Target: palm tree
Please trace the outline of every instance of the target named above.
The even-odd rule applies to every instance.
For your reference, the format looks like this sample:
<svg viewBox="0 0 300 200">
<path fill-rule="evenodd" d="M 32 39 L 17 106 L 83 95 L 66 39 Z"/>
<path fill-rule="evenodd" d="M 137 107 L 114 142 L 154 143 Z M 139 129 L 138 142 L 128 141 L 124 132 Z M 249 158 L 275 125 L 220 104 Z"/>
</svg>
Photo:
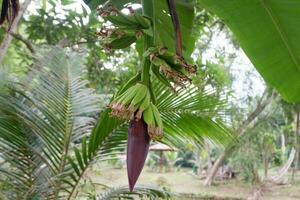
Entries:
<svg viewBox="0 0 300 200">
<path fill-rule="evenodd" d="M 56 47 L 50 47 L 40 51 L 35 58 L 35 64 L 29 69 L 31 78 L 20 81 L 6 79 L 0 83 L 0 161 L 1 181 L 5 182 L 10 185 L 8 191 L 3 195 L 10 199 L 70 199 L 74 197 L 85 172 L 93 162 L 109 159 L 117 153 L 125 150 L 127 123 L 109 116 L 110 110 L 105 108 L 100 113 L 99 102 L 94 90 L 87 87 L 87 81 L 83 79 L 83 68 L 84 56 L 74 52 Z M 155 92 L 157 96 L 158 107 L 163 118 L 165 136 L 162 142 L 173 145 L 184 144 L 189 141 L 202 142 L 205 137 L 219 144 L 226 144 L 231 138 L 229 132 L 219 119 L 224 102 L 215 97 L 214 92 L 206 90 L 199 93 L 197 88 L 191 86 L 186 89 L 180 89 L 177 94 L 173 94 L 162 84 L 154 80 L 155 86 Z M 113 187 L 112 191 L 120 191 L 113 194 L 121 196 L 128 192 L 122 187 L 118 189 Z M 153 188 L 143 190 L 138 188 L 137 192 L 144 194 L 148 192 L 155 194 Z M 159 191 L 157 195 L 164 196 Z M 112 194 L 110 191 L 105 194 Z"/>
</svg>

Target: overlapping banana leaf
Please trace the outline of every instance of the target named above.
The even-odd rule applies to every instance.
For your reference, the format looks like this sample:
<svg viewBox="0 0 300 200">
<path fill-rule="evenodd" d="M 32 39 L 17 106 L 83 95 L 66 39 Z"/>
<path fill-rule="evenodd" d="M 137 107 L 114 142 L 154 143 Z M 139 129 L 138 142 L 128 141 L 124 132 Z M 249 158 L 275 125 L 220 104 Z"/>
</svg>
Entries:
<svg viewBox="0 0 300 200">
<path fill-rule="evenodd" d="M 223 20 L 234 33 L 241 46 L 256 68 L 269 85 L 277 89 L 284 99 L 290 102 L 300 102 L 300 36 L 300 0 L 199 0 L 200 5 L 206 9 L 214 13 Z"/>
</svg>

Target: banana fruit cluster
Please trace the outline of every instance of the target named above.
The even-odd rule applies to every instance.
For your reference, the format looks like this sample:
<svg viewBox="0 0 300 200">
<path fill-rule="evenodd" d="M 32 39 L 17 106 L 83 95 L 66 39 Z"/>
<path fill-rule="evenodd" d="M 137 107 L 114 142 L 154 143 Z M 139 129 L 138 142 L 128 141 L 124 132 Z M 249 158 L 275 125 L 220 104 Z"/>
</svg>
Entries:
<svg viewBox="0 0 300 200">
<path fill-rule="evenodd" d="M 118 29 L 112 29 L 102 28 L 97 34 L 99 37 L 102 43 L 102 45 L 107 52 L 110 52 L 111 50 L 122 49 L 129 47 L 132 44 L 138 40 L 136 39 L 140 39 L 143 34 L 142 32 L 138 30 L 134 31 L 130 31 Z"/>
<path fill-rule="evenodd" d="M 175 53 L 171 52 L 165 47 L 151 47 L 144 53 L 144 57 L 148 57 L 152 64 L 151 70 L 152 68 L 152 71 L 159 80 L 164 83 L 168 86 L 170 87 L 171 86 L 170 81 L 177 85 L 183 85 L 187 82 L 190 82 L 189 75 L 192 74 L 196 73 L 196 66 L 192 64 L 189 64 L 184 58 L 179 56 Z"/>
<path fill-rule="evenodd" d="M 141 119 L 143 112 L 150 104 L 150 100 L 151 98 L 149 90 L 147 86 L 141 83 L 136 83 L 135 85 L 129 88 L 123 93 L 115 98 L 109 106 L 112 110 L 111 115 L 118 118 L 123 119 L 127 119 L 129 120 L 134 118 L 139 119 Z"/>
<path fill-rule="evenodd" d="M 141 118 L 147 125 L 147 132 L 151 139 L 156 140 L 160 140 L 163 136 L 163 124 L 160 113 L 157 108 L 152 102 L 155 102 L 155 96 L 151 89 L 151 83 L 141 83 L 140 74 L 138 80 L 134 78 L 128 82 L 131 86 L 127 85 L 121 91 L 109 105 L 111 109 L 111 116 L 122 119 L 139 121 Z M 152 23 L 150 19 L 138 13 L 130 7 L 127 7 L 129 14 L 125 14 L 125 13 L 112 6 L 97 9 L 98 14 L 105 20 L 110 22 L 109 28 L 104 27 L 97 33 L 101 40 L 105 50 L 110 51 L 114 49 L 121 49 L 126 48 L 144 36 L 149 36 L 153 37 Z M 149 76 L 153 74 L 157 77 L 158 80 L 175 91 L 177 85 L 185 87 L 186 83 L 191 82 L 189 75 L 196 73 L 196 66 L 187 62 L 181 55 L 171 52 L 167 48 L 158 46 L 147 47 L 147 48 L 143 55 L 144 59 L 150 61 L 152 74 L 150 72 Z M 149 64 L 147 69 L 149 71 Z"/>
<path fill-rule="evenodd" d="M 129 88 L 124 92 L 120 95 L 115 98 L 109 105 L 111 109 L 111 116 L 116 117 L 122 119 L 132 120 L 133 119 L 138 120 L 143 119 L 147 125 L 148 129 L 148 133 L 151 139 L 158 140 L 162 138 L 163 134 L 162 130 L 163 126 L 162 120 L 159 112 L 157 108 L 151 101 L 151 96 L 149 90 L 147 86 L 141 83 L 136 83 L 135 85 Z"/>
<path fill-rule="evenodd" d="M 126 7 L 129 11 L 129 15 L 125 14 L 116 8 L 112 6 L 108 6 L 106 9 L 99 7 L 97 10 L 98 15 L 102 17 L 105 20 L 110 22 L 113 26 L 113 28 L 107 28 L 103 27 L 98 33 L 98 37 L 99 36 L 103 44 L 105 50 L 110 51 L 113 49 L 122 49 L 128 47 L 142 37 L 144 33 L 147 34 L 151 34 L 151 21 L 147 18 L 141 15 L 134 11 L 131 7 Z"/>
<path fill-rule="evenodd" d="M 147 125 L 148 133 L 151 139 L 155 140 L 159 140 L 163 138 L 163 123 L 159 112 L 156 106 L 151 102 L 148 108 L 144 111 L 143 115 L 143 119 Z"/>
</svg>

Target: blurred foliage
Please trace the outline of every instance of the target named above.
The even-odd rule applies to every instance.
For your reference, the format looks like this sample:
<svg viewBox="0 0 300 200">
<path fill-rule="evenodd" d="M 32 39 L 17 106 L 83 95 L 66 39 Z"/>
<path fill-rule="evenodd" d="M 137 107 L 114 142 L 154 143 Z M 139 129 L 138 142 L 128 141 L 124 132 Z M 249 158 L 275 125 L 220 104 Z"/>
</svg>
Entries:
<svg viewBox="0 0 300 200">
<path fill-rule="evenodd" d="M 81 8 L 76 8 L 76 10 L 71 6 L 75 1 L 68 0 L 66 1 L 52 0 L 44 4 L 36 4 L 35 10 L 31 10 L 24 18 L 19 29 L 20 34 L 22 38 L 33 45 L 33 47 L 38 46 L 57 45 L 71 48 L 76 51 L 87 53 L 87 60 L 85 65 L 86 69 L 86 78 L 89 79 L 91 87 L 95 88 L 98 93 L 112 94 L 133 75 L 136 74 L 137 59 L 137 55 L 134 49 L 120 50 L 112 56 L 106 54 L 100 44 L 96 33 L 102 25 L 103 21 L 96 16 L 95 12 L 91 12 L 85 5 L 81 5 Z M 27 72 L 26 66 L 32 64 L 32 56 L 22 41 L 15 39 L 10 47 L 7 55 L 5 58 L 4 63 L 8 65 L 11 72 L 15 73 L 19 76 L 25 75 Z M 0 38 L 5 34 L 4 29 L 1 27 Z"/>
<path fill-rule="evenodd" d="M 241 178 L 247 182 L 256 182 L 259 174 L 255 174 L 258 170 L 264 168 L 263 163 L 264 159 L 267 159 L 269 164 L 269 168 L 278 167 L 282 166 L 286 161 L 289 155 L 290 150 L 293 146 L 294 136 L 294 131 L 292 127 L 295 111 L 294 106 L 286 103 L 282 99 L 278 98 L 269 105 L 262 115 L 260 115 L 252 127 L 248 129 L 239 142 L 240 150 L 235 153 L 231 158 L 229 164 L 234 166 L 239 173 Z M 285 148 L 285 152 L 283 152 L 283 144 Z M 282 141 L 282 137 L 284 137 L 285 141 Z"/>
<path fill-rule="evenodd" d="M 182 150 L 178 153 L 178 155 L 179 159 L 175 162 L 175 166 L 178 166 L 188 168 L 193 168 L 194 164 L 192 161 L 193 157 L 193 153 L 192 151 Z"/>
<path fill-rule="evenodd" d="M 69 6 L 76 0 L 51 0 L 37 5 L 35 10 L 30 11 L 24 18 L 18 31 L 23 38 L 31 43 L 34 47 L 46 45 L 57 45 L 67 47 L 79 52 L 85 52 L 87 56 L 85 67 L 85 74 L 84 78 L 89 80 L 89 86 L 95 88 L 98 94 L 102 94 L 101 99 L 103 103 L 102 107 L 119 88 L 123 84 L 138 71 L 139 61 L 134 45 L 130 49 L 114 51 L 114 57 L 104 52 L 98 40 L 96 33 L 103 24 L 103 20 L 97 17 L 95 13 L 82 4 L 79 13 Z M 242 178 L 248 182 L 257 179 L 255 171 L 262 166 L 262 152 L 268 153 L 271 167 L 283 164 L 293 143 L 293 123 L 295 112 L 295 106 L 279 99 L 259 118 L 260 124 L 248 130 L 241 142 L 244 147 L 234 155 L 228 164 L 233 166 L 239 171 Z M 231 96 L 233 78 L 230 69 L 231 59 L 236 56 L 222 51 L 215 53 L 216 61 L 202 61 L 202 53 L 209 49 L 213 35 L 219 32 L 225 33 L 235 48 L 239 48 L 238 43 L 221 21 L 213 15 L 202 9 L 200 5 L 196 4 L 194 26 L 192 36 L 198 39 L 196 43 L 196 50 L 193 54 L 193 59 L 197 61 L 199 67 L 197 75 L 193 79 L 193 83 L 203 92 L 205 87 L 210 87 L 217 91 L 216 96 L 221 97 L 225 92 L 227 96 Z M 22 79 L 28 72 L 27 67 L 33 64 L 32 55 L 21 40 L 14 39 L 3 63 L 9 70 L 12 77 Z M 198 156 L 205 160 L 207 167 L 208 157 L 215 160 L 220 149 L 216 148 L 213 144 L 209 145 L 209 150 L 202 148 L 200 154 L 196 155 L 190 144 L 180 147 L 178 154 L 166 154 L 166 158 L 171 165 L 191 168 L 195 166 L 194 157 Z M 232 127 L 236 128 L 253 108 L 257 102 L 258 97 L 249 96 L 249 100 L 244 102 L 244 108 L 237 105 L 231 105 L 226 114 Z M 281 133 L 285 135 L 287 149 L 286 154 L 282 156 L 280 136 Z M 151 153 L 150 165 L 158 163 L 158 155 Z M 7 181 L 0 183 L 0 190 L 8 189 Z M 5 28 L 0 28 L 0 40 L 4 38 Z M 105 1 L 85 0 L 94 5 Z M 121 3 L 129 1 L 123 0 L 114 2 Z"/>
</svg>

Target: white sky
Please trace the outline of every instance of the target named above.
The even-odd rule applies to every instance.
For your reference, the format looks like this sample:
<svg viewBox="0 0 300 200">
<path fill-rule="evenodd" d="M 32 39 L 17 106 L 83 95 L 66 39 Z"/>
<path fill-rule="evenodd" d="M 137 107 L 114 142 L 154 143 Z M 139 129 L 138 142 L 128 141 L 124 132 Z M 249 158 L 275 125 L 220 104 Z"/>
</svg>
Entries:
<svg viewBox="0 0 300 200">
<path fill-rule="evenodd" d="M 82 12 L 82 6 L 84 6 L 88 11 L 90 10 L 89 7 L 84 4 L 83 0 L 74 0 L 74 3 L 71 4 L 67 6 L 62 7 L 61 5 L 58 6 L 54 9 L 57 9 L 57 11 L 63 12 L 62 8 L 72 9 L 77 12 L 80 13 Z M 42 7 L 40 6 L 44 3 L 43 2 L 42 0 L 33 0 L 31 4 L 29 5 L 28 10 L 33 13 L 35 13 L 37 8 Z M 46 5 L 49 7 L 50 7 L 50 5 L 47 1 Z"/>
<path fill-rule="evenodd" d="M 231 64 L 230 69 L 230 73 L 236 78 L 233 82 L 233 88 L 236 100 L 237 101 L 243 99 L 248 95 L 254 96 L 262 94 L 265 88 L 265 85 L 263 80 L 252 64 L 251 62 L 245 54 L 242 49 L 237 50 L 233 45 L 224 32 L 216 33 L 212 38 L 211 42 L 210 47 L 207 51 L 202 54 L 202 59 L 205 63 L 205 61 L 216 62 L 215 56 L 217 52 L 225 52 L 226 55 L 236 53 L 236 57 Z M 230 65 L 226 61 L 225 64 Z"/>
</svg>

